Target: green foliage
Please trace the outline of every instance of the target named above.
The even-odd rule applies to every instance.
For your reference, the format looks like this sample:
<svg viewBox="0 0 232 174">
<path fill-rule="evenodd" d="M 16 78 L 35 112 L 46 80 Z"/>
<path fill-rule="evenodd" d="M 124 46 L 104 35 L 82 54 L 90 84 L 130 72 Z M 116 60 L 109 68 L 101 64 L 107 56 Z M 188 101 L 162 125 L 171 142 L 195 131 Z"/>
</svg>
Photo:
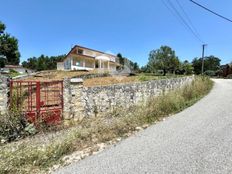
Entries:
<svg viewBox="0 0 232 174">
<path fill-rule="evenodd" d="M 121 67 L 127 66 L 125 67 L 131 68 L 129 69 L 135 72 L 139 72 L 140 70 L 139 66 L 137 62 L 133 62 L 127 58 L 123 57 L 121 53 L 118 53 L 117 56 L 119 60 L 119 63 L 123 66 Z"/>
<path fill-rule="evenodd" d="M 228 74 L 226 78 L 228 79 L 232 79 L 232 74 L 229 74 L 229 76 Z"/>
<path fill-rule="evenodd" d="M 186 59 L 183 63 L 181 63 L 180 69 L 183 73 L 180 74 L 184 74 L 189 75 L 193 74 L 193 71 L 194 69 L 191 63 L 189 63 Z"/>
<path fill-rule="evenodd" d="M 147 81 L 148 80 L 148 76 L 142 75 L 139 76 L 139 81 Z"/>
<path fill-rule="evenodd" d="M 124 65 L 124 58 L 123 58 L 121 53 L 118 53 L 117 56 L 119 59 L 119 63 L 122 65 Z"/>
<path fill-rule="evenodd" d="M 8 112 L 4 114 L 0 115 L 0 141 L 13 141 L 13 140 L 28 136 L 29 135 L 35 134 L 35 130 L 33 130 L 34 125 L 29 124 L 25 118 L 24 114 L 22 113 L 20 109 L 21 103 L 23 100 L 23 98 L 19 98 L 15 96 L 17 96 L 17 93 L 14 89 L 12 92 L 13 94 L 11 98 L 11 105 Z M 14 69 L 13 71 L 12 69 L 11 72 L 15 73 Z"/>
<path fill-rule="evenodd" d="M 150 73 L 149 69 L 147 65 L 145 65 L 141 67 L 141 72 L 144 73 Z"/>
<path fill-rule="evenodd" d="M 9 76 L 11 77 L 15 77 L 19 75 L 20 75 L 20 73 L 12 69 L 10 69 L 9 72 Z"/>
<path fill-rule="evenodd" d="M 34 125 L 31 125 L 25 120 L 23 115 L 19 112 L 13 111 L 11 111 L 3 115 L 0 115 L 0 140 L 3 141 L 13 141 L 13 140 L 28 136 L 29 135 L 35 134 L 36 131 Z"/>
<path fill-rule="evenodd" d="M 135 72 L 139 72 L 140 70 L 139 66 L 137 62 L 134 62 L 133 65 L 133 69 Z"/>
<path fill-rule="evenodd" d="M 41 56 L 37 57 L 39 58 L 34 57 L 27 59 L 27 61 L 22 62 L 22 66 L 26 68 L 35 70 L 39 71 L 46 70 L 51 70 L 56 69 L 56 63 L 62 61 L 65 57 L 65 55 L 55 56 L 48 57 L 48 56 L 41 55 Z"/>
<path fill-rule="evenodd" d="M 19 64 L 20 60 L 20 54 L 18 48 L 18 40 L 16 38 L 5 32 L 5 28 L 6 28 L 4 24 L 0 21 L 0 55 L 4 55 L 5 56 L 7 60 L 6 64 L 17 65 Z"/>
<path fill-rule="evenodd" d="M 175 54 L 175 51 L 170 48 L 171 47 L 165 46 L 161 46 L 160 48 L 156 50 L 152 50 L 149 55 L 149 58 L 148 67 L 150 71 L 150 72 L 154 72 L 158 70 L 163 70 L 163 75 L 166 75 L 167 72 L 171 72 L 171 73 L 175 72 L 175 70 L 179 68 L 180 62 L 178 58 Z"/>
<path fill-rule="evenodd" d="M 5 24 L 3 24 L 0 20 L 0 34 L 3 34 L 5 30 L 6 27 Z"/>
<path fill-rule="evenodd" d="M 37 129 L 36 129 L 34 124 L 30 123 L 28 123 L 25 128 L 24 131 L 31 135 L 35 135 L 37 133 Z"/>
<path fill-rule="evenodd" d="M 4 68 L 5 66 L 6 61 L 2 58 L 0 58 L 0 68 Z"/>
<path fill-rule="evenodd" d="M 206 57 L 204 59 L 204 72 L 210 70 L 215 71 L 219 70 L 220 66 L 220 62 L 221 60 L 217 57 L 210 55 L 212 56 Z M 192 64 L 194 68 L 194 72 L 197 74 L 201 74 L 202 62 L 202 58 L 194 58 L 192 62 Z"/>
<path fill-rule="evenodd" d="M 211 77 L 216 76 L 216 72 L 212 70 L 208 70 L 204 72 L 204 75 L 210 76 Z"/>
</svg>

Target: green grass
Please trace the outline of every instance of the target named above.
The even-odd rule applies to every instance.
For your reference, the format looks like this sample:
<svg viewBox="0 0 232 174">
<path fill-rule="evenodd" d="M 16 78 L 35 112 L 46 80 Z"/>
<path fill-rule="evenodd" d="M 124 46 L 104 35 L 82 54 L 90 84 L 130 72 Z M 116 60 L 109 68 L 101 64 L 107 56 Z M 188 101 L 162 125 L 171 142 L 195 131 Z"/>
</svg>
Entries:
<svg viewBox="0 0 232 174">
<path fill-rule="evenodd" d="M 43 146 L 41 144 L 37 145 L 33 145 L 33 142 L 29 142 L 16 146 L 15 144 L 11 144 L 4 146 L 0 146 L 0 174 L 16 173 L 39 173 L 45 171 L 54 164 L 60 163 L 62 157 L 76 150 L 80 150 L 86 147 L 92 146 L 95 143 L 99 143 L 108 141 L 118 137 L 122 137 L 127 133 L 135 130 L 137 126 L 141 126 L 145 124 L 151 124 L 165 117 L 178 112 L 190 106 L 207 94 L 211 90 L 213 83 L 209 78 L 199 76 L 192 83 L 181 88 L 158 97 L 152 98 L 145 104 L 143 105 L 133 107 L 128 110 L 118 109 L 111 113 L 108 113 L 104 116 L 89 119 L 87 118 L 79 124 L 79 126 L 68 133 L 65 138 L 61 139 L 58 136 L 56 141 L 53 141 Z"/>
<path fill-rule="evenodd" d="M 20 73 L 12 69 L 10 69 L 9 74 L 10 77 L 15 77 L 21 75 Z"/>
</svg>

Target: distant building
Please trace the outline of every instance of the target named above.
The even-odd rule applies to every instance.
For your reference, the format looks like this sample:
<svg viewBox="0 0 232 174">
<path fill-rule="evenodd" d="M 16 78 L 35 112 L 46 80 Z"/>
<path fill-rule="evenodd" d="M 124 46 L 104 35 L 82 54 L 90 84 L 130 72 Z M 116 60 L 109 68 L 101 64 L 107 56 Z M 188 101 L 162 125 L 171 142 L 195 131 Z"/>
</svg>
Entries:
<svg viewBox="0 0 232 174">
<path fill-rule="evenodd" d="M 21 74 L 29 73 L 33 73 L 34 71 L 35 70 L 28 69 L 23 67 L 19 65 L 5 65 L 5 67 L 1 69 L 3 70 L 1 71 L 8 72 L 11 70 L 14 70 L 20 73 Z"/>
<path fill-rule="evenodd" d="M 110 54 L 84 47 L 76 45 L 71 50 L 67 55 L 63 62 L 58 62 L 57 65 L 57 70 L 92 70 L 96 69 L 103 70 L 116 71 L 116 68 L 120 66 L 115 55 Z"/>
</svg>

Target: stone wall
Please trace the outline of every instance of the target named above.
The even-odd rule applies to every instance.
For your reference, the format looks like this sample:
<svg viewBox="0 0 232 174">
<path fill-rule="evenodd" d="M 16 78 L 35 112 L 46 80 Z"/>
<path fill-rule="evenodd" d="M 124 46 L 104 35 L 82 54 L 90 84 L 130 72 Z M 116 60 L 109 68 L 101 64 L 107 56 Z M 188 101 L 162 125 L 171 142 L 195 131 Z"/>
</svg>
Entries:
<svg viewBox="0 0 232 174">
<path fill-rule="evenodd" d="M 83 88 L 82 95 L 86 113 L 88 115 L 94 115 L 109 111 L 119 107 L 123 107 L 128 108 L 132 106 L 141 102 L 145 102 L 151 97 L 157 96 L 166 91 L 175 89 L 183 85 L 192 81 L 193 77 L 185 77 L 183 78 L 178 78 L 161 80 L 157 80 L 137 83 L 116 85 L 100 87 L 93 87 Z"/>
<path fill-rule="evenodd" d="M 64 101 L 64 108 L 63 113 L 64 119 L 73 119 L 76 121 L 80 121 L 86 115 L 84 109 L 85 109 L 84 104 L 82 99 L 83 83 L 82 79 L 64 79 L 63 84 L 64 82 L 64 89 L 63 93 Z"/>
<path fill-rule="evenodd" d="M 8 86 L 8 82 L 7 77 L 4 76 L 0 74 L 0 114 L 4 114 L 7 110 L 8 94 L 8 90 L 9 90 Z"/>
<path fill-rule="evenodd" d="M 64 101 L 70 103 L 64 109 L 70 114 L 67 114 L 66 118 L 80 119 L 85 116 L 95 116 L 102 113 L 108 112 L 120 107 L 127 108 L 134 105 L 145 102 L 151 97 L 157 96 L 168 91 L 168 90 L 172 90 L 180 87 L 191 82 L 195 78 L 193 76 L 189 77 L 177 78 L 170 79 L 149 81 L 145 82 L 125 84 L 119 84 L 108 86 L 88 87 L 84 87 L 80 80 L 72 84 L 69 80 L 68 84 L 69 84 L 65 90 L 66 95 L 63 97 L 68 101 Z"/>
</svg>

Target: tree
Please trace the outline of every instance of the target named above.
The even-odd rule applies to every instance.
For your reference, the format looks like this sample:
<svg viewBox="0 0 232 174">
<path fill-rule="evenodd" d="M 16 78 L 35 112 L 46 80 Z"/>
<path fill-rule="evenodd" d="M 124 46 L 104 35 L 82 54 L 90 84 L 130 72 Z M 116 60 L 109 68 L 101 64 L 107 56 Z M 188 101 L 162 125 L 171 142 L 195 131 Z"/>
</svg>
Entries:
<svg viewBox="0 0 232 174">
<path fill-rule="evenodd" d="M 26 68 L 36 70 L 37 66 L 37 58 L 35 57 L 31 57 L 33 58 L 29 58 L 27 61 L 23 61 L 22 64 L 22 66 Z"/>
<path fill-rule="evenodd" d="M 141 67 L 141 72 L 145 73 L 149 73 L 150 72 L 148 66 L 146 65 L 142 66 Z"/>
<path fill-rule="evenodd" d="M 123 57 L 121 53 L 118 53 L 117 55 L 119 62 L 122 66 L 121 69 L 122 67 L 125 68 L 125 67 L 131 69 L 129 70 L 134 71 L 136 72 L 140 71 L 140 70 L 139 66 L 137 62 L 134 62 L 129 59 L 125 57 Z"/>
<path fill-rule="evenodd" d="M 20 54 L 18 48 L 18 40 L 16 38 L 5 32 L 5 26 L 1 21 L 0 23 L 0 55 L 1 55 L 5 56 L 7 60 L 6 62 L 7 64 L 18 65 L 20 61 Z"/>
<path fill-rule="evenodd" d="M 5 60 L 2 58 L 0 58 L 0 68 L 4 68 L 5 66 Z"/>
<path fill-rule="evenodd" d="M 197 58 L 197 57 L 193 59 L 192 64 L 194 69 L 194 73 L 196 74 L 200 74 L 201 73 L 202 65 L 202 59 L 201 58 Z"/>
<path fill-rule="evenodd" d="M 176 52 L 169 47 L 167 46 L 161 46 L 160 48 L 156 50 L 152 50 L 149 55 L 149 59 L 148 64 L 149 70 L 154 73 L 155 71 L 159 70 L 163 70 L 163 75 L 165 76 L 168 71 L 174 73 L 177 68 L 179 67 L 180 63 L 178 57 L 176 57 L 175 53 Z"/>
<path fill-rule="evenodd" d="M 133 65 L 133 69 L 135 72 L 139 72 L 140 70 L 139 66 L 137 62 L 134 62 Z"/>
<path fill-rule="evenodd" d="M 22 64 L 23 67 L 36 70 L 38 71 L 47 70 L 51 70 L 56 69 L 57 63 L 58 62 L 63 61 L 63 60 L 65 57 L 65 55 L 53 56 L 50 57 L 42 55 L 38 57 L 36 57 L 28 58 L 27 61 L 23 61 Z"/>
<path fill-rule="evenodd" d="M 219 69 L 220 68 L 220 64 L 221 60 L 219 58 L 212 55 L 208 57 L 207 56 L 204 64 L 206 70 L 210 70 L 215 71 Z"/>
<path fill-rule="evenodd" d="M 48 68 L 49 61 L 47 56 L 42 55 L 38 58 L 37 63 L 37 67 L 36 67 L 38 71 L 47 70 Z"/>
<path fill-rule="evenodd" d="M 3 34 L 5 29 L 6 28 L 4 24 L 0 21 L 0 34 Z"/>
<path fill-rule="evenodd" d="M 122 65 L 124 65 L 124 58 L 123 58 L 121 53 L 118 53 L 117 56 L 119 59 L 119 63 Z"/>
<path fill-rule="evenodd" d="M 191 63 L 189 63 L 186 59 L 181 65 L 181 70 L 183 70 L 184 74 L 188 75 L 192 74 L 194 69 Z"/>
<path fill-rule="evenodd" d="M 220 66 L 220 62 L 221 60 L 219 58 L 212 55 L 211 56 L 205 57 L 204 60 L 204 72 L 207 71 L 215 71 L 219 70 Z M 197 74 L 200 74 L 202 70 L 202 58 L 194 58 L 192 62 L 193 68 L 194 68 L 194 72 Z"/>
</svg>

